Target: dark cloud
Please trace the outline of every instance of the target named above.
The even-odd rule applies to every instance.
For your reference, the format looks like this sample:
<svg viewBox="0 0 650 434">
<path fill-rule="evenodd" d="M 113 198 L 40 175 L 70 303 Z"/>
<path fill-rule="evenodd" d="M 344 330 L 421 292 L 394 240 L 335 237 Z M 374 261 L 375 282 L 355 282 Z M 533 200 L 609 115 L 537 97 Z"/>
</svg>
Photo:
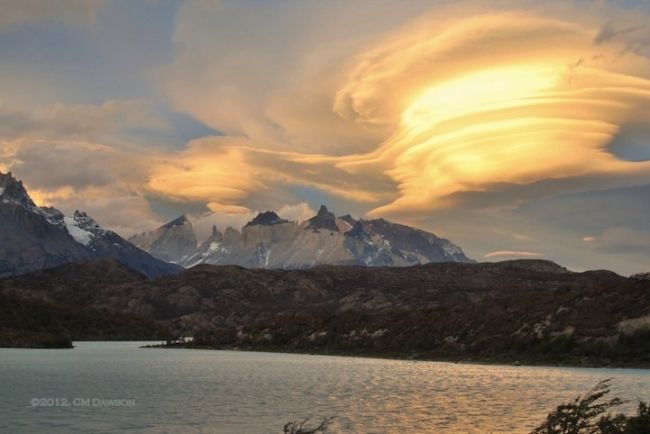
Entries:
<svg viewBox="0 0 650 434">
<path fill-rule="evenodd" d="M 612 227 L 620 227 L 635 230 L 646 230 L 650 228 L 650 185 L 584 192 L 570 194 L 563 194 L 528 202 L 517 208 L 516 213 L 534 221 L 543 221 L 554 226 L 561 227 L 587 235 L 600 232 Z"/>
</svg>

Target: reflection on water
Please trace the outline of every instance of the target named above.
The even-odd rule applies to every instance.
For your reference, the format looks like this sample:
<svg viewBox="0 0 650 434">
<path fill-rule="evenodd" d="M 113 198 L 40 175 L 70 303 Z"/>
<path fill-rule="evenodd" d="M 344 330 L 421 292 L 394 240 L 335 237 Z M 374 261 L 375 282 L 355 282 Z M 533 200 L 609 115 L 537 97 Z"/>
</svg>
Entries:
<svg viewBox="0 0 650 434">
<path fill-rule="evenodd" d="M 0 349 L 0 432 L 156 432 L 271 433 L 280 432 L 285 421 L 306 417 L 316 420 L 332 415 L 337 415 L 332 432 L 358 433 L 449 432 L 527 432 L 558 404 L 572 398 L 606 377 L 614 377 L 614 392 L 623 398 L 650 401 L 650 370 L 610 369 L 582 369 L 491 366 L 336 357 L 221 351 L 138 349 L 139 343 L 79 342 L 74 350 L 30 350 Z M 41 401 L 40 408 L 30 405 L 33 398 L 67 400 L 56 402 Z M 91 399 L 122 399 L 135 405 L 100 402 Z"/>
</svg>

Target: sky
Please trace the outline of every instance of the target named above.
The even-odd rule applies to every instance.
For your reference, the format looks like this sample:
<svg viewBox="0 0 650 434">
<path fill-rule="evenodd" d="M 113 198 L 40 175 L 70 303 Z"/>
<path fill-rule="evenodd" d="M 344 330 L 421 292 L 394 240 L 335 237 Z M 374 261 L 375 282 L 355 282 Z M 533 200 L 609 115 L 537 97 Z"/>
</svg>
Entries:
<svg viewBox="0 0 650 434">
<path fill-rule="evenodd" d="M 306 220 L 322 203 L 338 214 L 387 219 L 429 230 L 460 245 L 468 256 L 480 261 L 544 257 L 578 271 L 603 268 L 626 274 L 650 270 L 650 3 L 644 0 L 566 0 L 562 1 L 492 0 L 292 0 L 183 1 L 164 0 L 4 0 L 0 20 L 0 169 L 22 178 L 36 202 L 70 212 L 84 209 L 104 226 L 126 236 L 153 228 L 183 213 L 193 214 L 200 236 L 206 236 L 211 225 L 239 227 L 260 211 L 270 209 L 291 220 Z"/>
</svg>

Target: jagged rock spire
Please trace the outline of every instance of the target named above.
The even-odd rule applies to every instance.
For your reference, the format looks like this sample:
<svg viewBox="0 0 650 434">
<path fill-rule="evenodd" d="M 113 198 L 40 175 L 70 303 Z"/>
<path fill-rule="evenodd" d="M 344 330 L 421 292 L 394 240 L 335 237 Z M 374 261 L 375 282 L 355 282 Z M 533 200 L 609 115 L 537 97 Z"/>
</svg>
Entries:
<svg viewBox="0 0 650 434">
<path fill-rule="evenodd" d="M 321 205 L 317 214 L 317 215 L 308 220 L 307 228 L 312 229 L 316 231 L 321 229 L 325 230 L 329 230 L 335 232 L 339 231 L 334 213 L 330 212 L 325 205 Z"/>
<path fill-rule="evenodd" d="M 22 182 L 14 177 L 11 172 L 4 174 L 0 172 L 0 201 L 6 203 L 14 203 L 30 209 L 36 208 L 36 206 L 27 192 Z"/>
<path fill-rule="evenodd" d="M 217 228 L 215 224 L 214 226 L 213 224 L 211 233 L 210 238 L 211 241 L 219 242 L 223 240 L 223 235 Z"/>
</svg>

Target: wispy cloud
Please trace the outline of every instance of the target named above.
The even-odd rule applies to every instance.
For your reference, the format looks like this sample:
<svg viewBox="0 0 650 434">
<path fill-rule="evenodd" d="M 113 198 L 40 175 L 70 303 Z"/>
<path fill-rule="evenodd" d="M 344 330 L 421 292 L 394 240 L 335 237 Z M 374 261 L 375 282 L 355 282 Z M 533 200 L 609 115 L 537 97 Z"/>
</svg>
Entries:
<svg viewBox="0 0 650 434">
<path fill-rule="evenodd" d="M 650 104 L 650 60 L 637 54 L 618 55 L 632 31 L 620 31 L 599 22 L 607 16 L 598 10 L 590 15 L 567 7 L 561 10 L 488 8 L 483 2 L 478 14 L 470 6 L 437 8 L 435 14 L 408 21 L 400 28 L 377 34 L 374 42 L 352 53 L 341 45 L 321 45 L 322 34 L 317 34 L 312 45 L 299 44 L 297 39 L 273 49 L 280 59 L 285 57 L 294 70 L 281 69 L 281 76 L 267 75 L 277 64 L 260 53 L 249 57 L 246 50 L 236 53 L 210 45 L 190 31 L 209 17 L 231 13 L 252 21 L 248 7 L 211 11 L 202 6 L 187 6 L 182 14 L 177 35 L 180 51 L 168 75 L 167 88 L 174 104 L 227 133 L 221 148 L 229 147 L 228 154 L 215 150 L 213 168 L 224 165 L 255 176 L 229 176 L 229 188 L 213 187 L 211 201 L 245 201 L 262 177 L 266 188 L 281 188 L 287 184 L 307 185 L 337 196 L 371 203 L 371 216 L 406 216 L 458 206 L 457 196 L 468 193 L 491 194 L 497 186 L 525 186 L 548 180 L 590 179 L 597 186 L 601 176 L 644 174 L 650 179 L 650 163 L 622 160 L 605 151 L 608 143 L 629 123 L 645 124 L 650 120 L 643 109 Z M 192 184 L 206 178 L 201 170 L 187 170 L 182 177 Z M 226 43 L 232 35 L 216 26 L 213 39 Z M 315 35 L 305 28 L 290 28 L 294 36 Z M 513 200 L 526 200 L 525 190 L 512 189 Z M 295 63 L 308 53 L 317 66 Z M 291 12 L 307 18 L 314 10 L 299 8 Z M 254 36 L 240 43 L 267 45 Z M 160 191 L 188 191 L 169 184 Z M 229 85 L 211 79 L 215 76 L 229 77 Z M 282 20 L 275 16 L 265 26 L 277 25 Z M 339 146 L 347 142 L 347 153 Z M 593 36 L 600 27 L 601 37 Z M 285 74 L 293 76 L 289 84 Z"/>
<path fill-rule="evenodd" d="M 535 252 L 519 251 L 504 250 L 502 251 L 495 251 L 488 253 L 483 256 L 486 258 L 514 258 L 518 257 L 523 258 L 540 257 L 544 254 Z"/>
</svg>

